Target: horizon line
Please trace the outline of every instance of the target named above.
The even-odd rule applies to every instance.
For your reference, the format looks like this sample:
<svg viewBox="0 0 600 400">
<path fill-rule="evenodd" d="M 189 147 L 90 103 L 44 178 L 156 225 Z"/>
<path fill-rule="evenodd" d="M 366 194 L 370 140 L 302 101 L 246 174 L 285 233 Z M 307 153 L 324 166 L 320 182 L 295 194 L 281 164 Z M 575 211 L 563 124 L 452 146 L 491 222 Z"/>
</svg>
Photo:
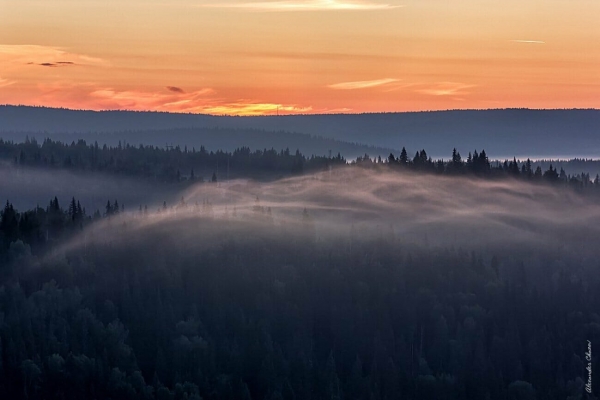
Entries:
<svg viewBox="0 0 600 400">
<path fill-rule="evenodd" d="M 273 115 L 274 114 L 254 115 L 211 114 L 207 113 L 177 112 L 150 110 L 109 109 L 98 110 L 90 109 L 80 109 L 65 107 L 56 107 L 41 105 L 35 105 L 15 104 L 3 103 L 0 107 L 37 108 L 55 110 L 64 110 L 78 112 L 93 112 L 97 113 L 112 112 L 137 113 L 170 114 L 168 115 L 189 115 L 219 117 L 252 118 L 274 117 L 272 118 L 295 116 L 330 116 L 353 115 L 405 114 L 414 113 L 454 112 L 457 111 L 502 111 L 515 110 L 538 111 L 600 111 L 600 108 L 541 108 L 519 107 L 491 108 L 462 108 L 431 110 L 388 111 L 343 112 L 327 113 L 296 113 Z"/>
</svg>

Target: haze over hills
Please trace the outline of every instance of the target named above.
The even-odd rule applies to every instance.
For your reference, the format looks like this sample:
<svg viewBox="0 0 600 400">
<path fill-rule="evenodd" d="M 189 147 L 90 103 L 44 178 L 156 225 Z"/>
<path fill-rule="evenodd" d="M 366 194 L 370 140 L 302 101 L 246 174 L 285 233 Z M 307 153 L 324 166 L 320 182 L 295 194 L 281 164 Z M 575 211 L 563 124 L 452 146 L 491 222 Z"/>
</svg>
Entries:
<svg viewBox="0 0 600 400">
<path fill-rule="evenodd" d="M 43 132 L 50 137 L 66 140 L 64 133 L 70 133 L 80 137 L 84 133 L 185 129 L 202 129 L 209 128 L 266 130 L 270 136 L 264 143 L 273 143 L 273 132 L 279 132 L 278 136 L 284 136 L 283 131 L 301 133 L 341 141 L 380 147 L 383 154 L 389 150 L 397 150 L 404 146 L 411 152 L 425 148 L 432 157 L 448 157 L 449 150 L 455 147 L 465 155 L 468 151 L 485 149 L 491 158 L 525 157 L 538 158 L 564 158 L 583 157 L 596 158 L 600 156 L 600 110 L 536 110 L 524 109 L 464 110 L 424 112 L 367 114 L 306 115 L 250 117 L 237 117 L 147 112 L 113 111 L 85 111 L 19 106 L 0 106 L 0 130 L 5 138 L 7 132 Z M 171 139 L 165 139 L 164 132 L 156 137 L 149 133 L 128 133 L 132 139 L 123 134 L 123 139 L 134 143 L 143 137 L 147 143 L 164 145 L 166 140 L 181 141 L 180 145 L 192 145 L 183 137 L 175 136 Z M 244 143 L 238 144 L 257 148 L 266 147 L 261 142 L 260 135 L 255 131 L 256 136 Z M 366 152 L 357 148 L 345 155 L 350 157 Z M 323 146 L 323 151 L 337 150 L 330 144 Z M 224 140 L 230 133 L 222 132 L 219 136 Z M 229 141 L 239 142 L 237 137 Z"/>
<path fill-rule="evenodd" d="M 287 148 L 293 152 L 299 149 L 303 154 L 320 156 L 341 153 L 346 157 L 353 158 L 366 154 L 385 157 L 391 152 L 399 153 L 399 149 L 360 143 L 355 143 L 317 135 L 279 130 L 249 127 L 247 118 L 237 122 L 238 117 L 220 117 L 204 115 L 109 111 L 105 112 L 81 111 L 35 107 L 0 106 L 0 138 L 21 142 L 28 137 L 34 137 L 39 141 L 48 138 L 68 143 L 82 139 L 90 143 L 96 141 L 101 145 L 117 146 L 119 142 L 135 145 L 142 144 L 162 147 L 168 145 L 200 149 L 201 145 L 210 151 L 222 150 L 230 152 L 241 147 L 248 147 L 254 150 L 270 149 L 283 150 Z"/>
<path fill-rule="evenodd" d="M 40 6 L 41 1 L 14 1 L 0 10 L 0 400 L 480 400 L 598 400 L 600 360 L 600 50 L 600 1 L 501 1 L 462 0 L 451 3 L 414 0 L 62 0 Z"/>
<path fill-rule="evenodd" d="M 256 129 L 215 128 L 201 127 L 195 128 L 156 129 L 120 131 L 75 133 L 30 131 L 20 132 L 0 132 L 0 138 L 21 142 L 29 136 L 39 141 L 47 137 L 67 143 L 84 139 L 87 143 L 92 144 L 97 141 L 100 146 L 105 145 L 116 147 L 120 143 L 136 146 L 140 144 L 162 147 L 169 146 L 199 150 L 203 146 L 209 151 L 221 151 L 231 152 L 240 147 L 248 147 L 254 150 L 274 149 L 278 151 L 289 149 L 292 153 L 298 150 L 307 155 L 326 156 L 330 155 L 335 156 L 339 153 L 346 157 L 353 158 L 366 154 L 385 157 L 391 152 L 399 154 L 397 149 L 379 147 L 347 142 L 305 134 L 281 131 L 268 131 Z"/>
</svg>

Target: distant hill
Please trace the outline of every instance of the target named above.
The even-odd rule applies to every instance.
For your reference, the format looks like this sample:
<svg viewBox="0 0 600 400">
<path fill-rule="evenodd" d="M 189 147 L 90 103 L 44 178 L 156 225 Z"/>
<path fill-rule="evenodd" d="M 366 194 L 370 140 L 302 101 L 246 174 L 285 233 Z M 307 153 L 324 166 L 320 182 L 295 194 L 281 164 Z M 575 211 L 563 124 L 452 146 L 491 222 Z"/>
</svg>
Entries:
<svg viewBox="0 0 600 400">
<path fill-rule="evenodd" d="M 256 117 L 237 117 L 147 112 L 109 111 L 99 112 L 17 106 L 0 106 L 0 132 L 20 132 L 75 133 L 81 137 L 83 133 L 100 132 L 166 130 L 178 128 L 221 128 L 230 130 L 237 129 L 264 130 L 282 136 L 286 132 L 296 132 L 344 142 L 350 142 L 387 149 L 398 149 L 404 146 L 411 152 L 424 148 L 434 157 L 449 157 L 449 149 L 456 147 L 465 157 L 468 151 L 486 149 L 491 158 L 520 157 L 547 158 L 600 157 L 600 110 L 540 110 L 518 109 L 492 110 L 467 110 L 424 112 L 368 114 L 276 116 Z M 141 137 L 150 142 L 156 140 L 150 135 L 146 136 L 137 134 L 136 139 L 126 139 L 133 143 Z M 345 155 L 352 156 L 362 153 L 357 149 Z M 265 147 L 264 145 L 241 143 L 256 148 Z M 171 139 L 157 139 L 163 144 Z M 253 136 L 251 140 L 258 140 L 258 136 Z"/>
<path fill-rule="evenodd" d="M 76 142 L 80 139 L 84 139 L 89 145 L 97 141 L 100 146 L 106 144 L 110 146 L 116 146 L 119 142 L 136 146 L 140 144 L 164 147 L 168 145 L 186 147 L 191 151 L 193 147 L 198 151 L 202 145 L 210 152 L 220 150 L 230 152 L 241 147 L 248 147 L 253 150 L 274 149 L 278 151 L 288 149 L 293 153 L 297 150 L 306 155 L 327 156 L 340 154 L 348 158 L 354 158 L 367 154 L 373 157 L 380 155 L 385 158 L 391 152 L 398 154 L 399 150 L 346 142 L 304 134 L 286 132 L 282 131 L 278 132 L 253 129 L 209 128 L 177 128 L 171 129 L 109 132 L 66 133 L 58 132 L 53 133 L 45 132 L 0 132 L 0 138 L 17 142 L 21 142 L 28 136 L 40 141 L 47 137 L 67 143 Z"/>
</svg>

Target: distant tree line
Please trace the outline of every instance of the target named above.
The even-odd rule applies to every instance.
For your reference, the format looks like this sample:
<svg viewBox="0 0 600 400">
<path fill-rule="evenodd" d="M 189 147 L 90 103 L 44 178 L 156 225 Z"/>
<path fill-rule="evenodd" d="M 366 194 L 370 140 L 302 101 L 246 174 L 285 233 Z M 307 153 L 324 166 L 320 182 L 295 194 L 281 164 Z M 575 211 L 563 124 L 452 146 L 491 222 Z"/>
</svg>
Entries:
<svg viewBox="0 0 600 400">
<path fill-rule="evenodd" d="M 247 147 L 238 148 L 232 152 L 216 151 L 207 151 L 202 145 L 199 149 L 176 146 L 163 147 L 123 144 L 113 147 L 95 143 L 88 145 L 84 139 L 70 144 L 46 139 L 40 144 L 34 139 L 27 138 L 22 144 L 0 139 L 0 159 L 11 161 L 16 166 L 26 166 L 48 168 L 61 168 L 82 171 L 92 171 L 141 177 L 163 182 L 200 181 L 241 177 L 266 178 L 273 178 L 295 174 L 325 170 L 331 166 L 346 164 L 346 160 L 338 153 L 337 156 L 305 156 L 298 151 L 292 152 L 287 148 L 277 152 L 275 149 L 251 150 Z"/>
<path fill-rule="evenodd" d="M 545 182 L 555 184 L 562 184 L 579 189 L 591 187 L 600 188 L 600 176 L 598 175 L 592 180 L 588 172 L 572 175 L 566 173 L 562 167 L 559 172 L 550 162 L 548 167 L 545 171 L 539 166 L 533 169 L 533 163 L 529 158 L 525 161 L 518 161 L 517 159 L 500 161 L 490 161 L 485 150 L 469 152 L 467 158 L 463 159 L 460 153 L 454 148 L 449 160 L 433 160 L 424 149 L 418 152 L 411 158 L 404 147 L 397 158 L 392 152 L 386 160 L 380 157 L 373 159 L 366 154 L 351 163 L 353 164 L 367 167 L 381 165 L 386 165 L 392 168 L 449 175 L 453 176 L 466 175 L 476 176 L 484 178 L 503 178 L 510 177 L 535 182 Z"/>
<path fill-rule="evenodd" d="M 96 143 L 89 145 L 83 140 L 69 144 L 47 139 L 40 145 L 35 139 L 28 139 L 22 143 L 0 140 L 0 159 L 10 160 L 14 166 L 26 166 L 69 169 L 83 171 L 95 171 L 141 177 L 163 182 L 196 182 L 224 180 L 228 178 L 247 177 L 258 179 L 271 179 L 284 176 L 321 171 L 350 164 L 366 167 L 386 164 L 393 168 L 447 175 L 470 175 L 485 178 L 513 177 L 534 182 L 545 182 L 564 185 L 579 189 L 591 187 L 600 187 L 600 176 L 590 177 L 590 173 L 568 174 L 563 170 L 553 167 L 552 161 L 542 160 L 539 164 L 548 166 L 544 169 L 529 159 L 523 161 L 517 160 L 491 161 L 484 150 L 469 152 L 465 160 L 455 148 L 448 160 L 432 159 L 424 149 L 416 152 L 414 156 L 409 156 L 404 147 L 398 156 L 391 153 L 387 158 L 372 158 L 366 154 L 349 163 L 340 153 L 334 156 L 305 156 L 298 151 L 267 149 L 251 151 L 248 147 L 241 147 L 232 152 L 208 151 L 202 146 L 198 149 L 177 146 L 164 148 L 140 145 L 136 147 L 128 144 L 111 147 L 105 145 L 101 147 Z M 585 166 L 584 160 L 571 160 L 578 166 Z"/>
</svg>

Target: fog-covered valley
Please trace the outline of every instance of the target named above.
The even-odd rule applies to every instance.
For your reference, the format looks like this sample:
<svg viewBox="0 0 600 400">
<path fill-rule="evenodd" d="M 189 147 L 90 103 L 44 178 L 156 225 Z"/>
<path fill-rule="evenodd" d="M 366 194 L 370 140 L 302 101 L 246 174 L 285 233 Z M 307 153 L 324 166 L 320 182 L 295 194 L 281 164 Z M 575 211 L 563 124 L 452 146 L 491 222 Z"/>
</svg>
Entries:
<svg viewBox="0 0 600 400">
<path fill-rule="evenodd" d="M 352 0 L 0 1 L 0 400 L 598 400 L 600 391 L 600 151 L 600 1 Z"/>
<path fill-rule="evenodd" d="M 391 237 L 424 245 L 465 247 L 471 249 L 493 248 L 502 245 L 532 247 L 574 246 L 592 252 L 600 242 L 600 208 L 595 200 L 579 196 L 570 190 L 512 180 L 494 181 L 366 170 L 356 167 L 268 182 L 245 180 L 195 184 L 181 191 L 167 193 L 167 187 L 152 189 L 150 185 L 126 186 L 131 183 L 125 179 L 119 186 L 105 187 L 106 181 L 92 177 L 88 179 L 87 195 L 93 198 L 104 196 L 130 199 L 128 211 L 115 220 L 92 225 L 92 230 L 112 229 L 111 238 L 122 234 L 124 244 L 131 237 L 143 236 L 158 226 L 163 230 L 169 227 L 178 238 L 197 237 L 204 231 L 212 235 L 223 221 L 232 230 L 232 221 L 239 221 L 244 229 L 260 231 L 303 230 L 310 225 L 315 240 L 353 236 L 373 239 Z M 71 176 L 55 177 L 52 186 L 61 189 L 60 182 Z M 149 205 L 148 213 L 145 217 L 138 209 L 138 205 Z M 124 229 L 121 222 L 127 222 Z"/>
<path fill-rule="evenodd" d="M 108 200 L 112 202 L 116 199 L 128 209 L 134 206 L 136 210 L 140 205 L 161 204 L 165 201 L 173 202 L 177 195 L 177 185 L 164 185 L 146 182 L 128 177 L 121 177 L 99 173 L 63 170 L 51 170 L 40 168 L 15 168 L 8 163 L 0 164 L 0 195 L 4 202 L 8 200 L 19 210 L 33 209 L 38 205 L 45 208 L 50 200 L 56 197 L 65 204 L 73 197 L 77 198 L 86 208 L 90 216 L 97 210 L 103 211 Z"/>
<path fill-rule="evenodd" d="M 114 148 L 52 142 L 1 145 L 0 196 L 7 201 L 0 214 L 0 397 L 5 398 L 54 399 L 106 398 L 191 400 L 206 399 L 581 399 L 587 384 L 586 367 L 596 368 L 597 359 L 587 360 L 588 342 L 600 342 L 600 184 L 587 175 L 567 176 L 552 167 L 535 169 L 530 162 L 493 166 L 483 151 L 464 160 L 455 152 L 451 160 L 435 162 L 422 151 L 411 159 L 404 153 L 384 159 L 361 158 L 349 164 L 341 155 L 317 158 L 282 150 L 231 153 L 121 146 Z"/>
</svg>

